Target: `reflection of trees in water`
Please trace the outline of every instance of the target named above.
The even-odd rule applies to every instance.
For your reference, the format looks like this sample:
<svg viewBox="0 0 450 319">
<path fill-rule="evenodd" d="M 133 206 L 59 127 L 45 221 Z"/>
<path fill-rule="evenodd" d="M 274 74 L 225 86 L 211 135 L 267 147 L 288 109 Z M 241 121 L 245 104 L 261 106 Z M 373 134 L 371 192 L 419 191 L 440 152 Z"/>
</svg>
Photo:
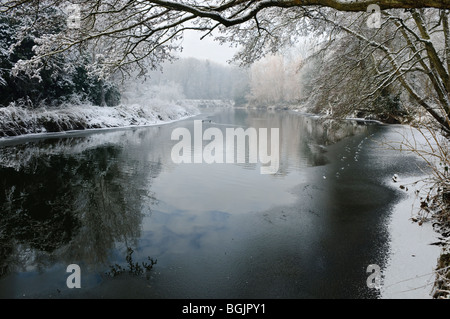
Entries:
<svg viewBox="0 0 450 319">
<path fill-rule="evenodd" d="M 267 111 L 251 110 L 235 110 L 234 113 L 237 119 L 242 120 L 243 116 L 239 114 L 249 112 L 253 115 L 248 117 L 247 126 L 257 128 L 273 128 L 279 128 L 280 132 L 280 168 L 279 173 L 284 174 L 287 172 L 290 165 L 299 165 L 298 163 L 293 162 L 304 161 L 300 165 L 315 166 L 326 164 L 328 160 L 326 157 L 325 146 L 333 144 L 347 137 L 363 133 L 367 131 L 367 126 L 358 124 L 352 121 L 344 121 L 304 116 L 287 112 L 275 111 L 271 112 Z"/>
<path fill-rule="evenodd" d="M 297 114 L 291 112 L 244 109 L 231 109 L 214 116 L 214 121 L 220 123 L 225 135 L 225 127 L 241 127 L 245 129 L 251 127 L 256 129 L 263 128 L 267 128 L 270 135 L 270 128 L 279 128 L 280 140 L 280 168 L 278 174 L 287 174 L 290 166 L 314 166 L 325 165 L 328 161 L 325 146 L 333 144 L 347 137 L 357 134 L 361 134 L 367 131 L 367 126 L 363 125 L 359 125 L 353 121 L 349 121 L 319 118 Z M 242 165 L 251 169 L 255 168 L 254 164 L 247 163 Z M 204 124 L 204 129 L 210 126 L 215 126 L 215 124 Z"/>
<path fill-rule="evenodd" d="M 127 263 L 127 267 L 125 268 L 120 265 L 116 263 L 116 264 L 110 266 L 110 271 L 106 273 L 112 277 L 115 277 L 120 275 L 126 273 L 136 276 L 141 276 L 145 274 L 148 280 L 148 273 L 158 261 L 150 257 L 147 258 L 148 262 L 143 262 L 139 263 L 134 261 L 132 256 L 133 252 L 134 252 L 132 248 L 128 247 L 127 249 L 127 253 L 125 258 Z"/>
<path fill-rule="evenodd" d="M 149 192 L 149 174 L 159 175 L 161 162 L 122 161 L 124 153 L 120 146 L 98 146 L 76 154 L 49 154 L 40 156 L 39 152 L 28 159 L 26 165 L 17 170 L 13 168 L 0 168 L 0 186 L 3 190 L 0 194 L 0 275 L 16 270 L 41 268 L 55 260 L 72 262 L 78 260 L 88 263 L 105 262 L 116 242 L 132 243 L 139 237 L 144 205 L 148 205 L 152 198 Z"/>
<path fill-rule="evenodd" d="M 0 276 L 12 270 L 43 268 L 56 260 L 69 263 L 79 260 L 88 263 L 106 262 L 109 254 L 117 242 L 125 243 L 127 247 L 132 246 L 140 235 L 140 227 L 145 209 L 149 206 L 152 196 L 149 192 L 151 179 L 160 173 L 162 163 L 171 163 L 170 156 L 171 146 L 170 129 L 149 128 L 93 135 L 81 138 L 57 139 L 0 148 Z M 223 118 L 217 118 L 219 123 L 235 123 L 235 127 L 280 128 L 281 146 L 280 171 L 283 175 L 288 172 L 288 166 L 305 161 L 307 166 L 324 164 L 326 160 L 322 146 L 330 144 L 350 135 L 364 131 L 366 127 L 336 121 L 324 123 L 317 119 L 284 112 L 276 113 L 241 110 L 220 113 Z"/>
</svg>

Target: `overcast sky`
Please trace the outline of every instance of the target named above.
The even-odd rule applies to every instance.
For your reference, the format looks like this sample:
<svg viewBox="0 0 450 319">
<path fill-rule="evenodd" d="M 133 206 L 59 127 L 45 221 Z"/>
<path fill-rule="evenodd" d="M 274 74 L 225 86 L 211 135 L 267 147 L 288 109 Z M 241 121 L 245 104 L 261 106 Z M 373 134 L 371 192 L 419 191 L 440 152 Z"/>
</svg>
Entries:
<svg viewBox="0 0 450 319">
<path fill-rule="evenodd" d="M 231 59 L 233 55 L 237 50 L 236 48 L 230 48 L 228 44 L 221 45 L 216 41 L 213 40 L 213 37 L 206 37 L 202 40 L 199 40 L 203 34 L 199 32 L 186 32 L 184 36 L 183 47 L 183 52 L 179 55 L 182 57 L 194 57 L 200 59 L 206 59 L 217 62 L 223 64 L 227 64 L 227 61 Z"/>
</svg>

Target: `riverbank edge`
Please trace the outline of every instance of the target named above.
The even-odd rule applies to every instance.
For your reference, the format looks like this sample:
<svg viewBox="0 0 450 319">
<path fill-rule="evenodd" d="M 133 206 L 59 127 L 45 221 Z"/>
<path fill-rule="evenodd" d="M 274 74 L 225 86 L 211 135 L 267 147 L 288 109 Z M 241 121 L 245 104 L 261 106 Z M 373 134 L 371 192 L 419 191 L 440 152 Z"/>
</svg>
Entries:
<svg viewBox="0 0 450 319">
<path fill-rule="evenodd" d="M 434 283 L 433 292 L 433 299 L 450 299 L 450 242 L 449 238 L 450 234 L 450 220 L 443 223 L 438 214 L 438 216 L 433 215 L 431 221 L 435 224 L 441 224 L 438 231 L 436 229 L 436 233 L 442 236 L 435 244 L 441 247 L 441 252 L 437 262 L 435 273 L 436 278 Z M 450 209 L 447 205 L 446 210 Z"/>
<path fill-rule="evenodd" d="M 66 107 L 48 108 L 28 109 L 21 107 L 8 107 L 0 108 L 0 141 L 10 140 L 25 137 L 48 136 L 78 132 L 112 129 L 143 127 L 167 124 L 186 119 L 201 114 L 200 108 L 211 107 L 233 107 L 230 101 L 206 100 L 181 100 L 183 101 L 166 102 L 162 105 L 143 106 L 139 105 L 121 105 L 114 107 L 103 107 L 83 104 L 77 105 L 70 105 Z"/>
<path fill-rule="evenodd" d="M 430 293 L 431 299 L 450 299 L 450 239 L 450 219 L 443 223 L 440 214 L 433 214 L 425 220 L 420 218 L 421 209 L 420 205 L 414 207 L 416 213 L 415 215 L 420 217 L 413 218 L 409 218 L 417 224 L 417 227 L 421 227 L 425 222 L 431 225 L 441 224 L 440 229 L 432 229 L 437 238 L 440 235 L 445 237 L 440 239 L 440 242 L 432 244 L 442 247 L 435 263 L 434 271 L 435 279 Z M 356 118 L 352 117 L 340 118 L 336 118 L 329 114 L 317 114 L 309 112 L 308 108 L 296 105 L 292 105 L 288 106 L 271 108 L 274 110 L 286 110 L 297 113 L 305 114 L 319 118 L 323 120 L 333 120 L 354 121 L 360 123 L 370 123 L 378 125 L 383 125 L 392 126 L 399 125 L 414 128 L 414 123 L 405 123 L 401 124 L 397 123 L 389 123 L 370 118 Z M 428 178 L 432 178 L 432 172 L 430 174 L 416 180 L 411 183 L 419 182 Z M 450 204 L 448 204 L 442 209 L 450 210 Z M 405 188 L 400 186 L 400 190 Z M 405 198 L 405 202 L 409 201 Z M 445 236 L 441 235 L 447 233 Z"/>
<path fill-rule="evenodd" d="M 442 247 L 441 252 L 436 260 L 434 269 L 435 277 L 434 283 L 430 295 L 432 299 L 450 299 L 450 243 L 447 239 L 446 243 L 441 243 Z M 413 128 L 413 123 L 389 123 L 378 120 L 372 117 L 360 118 L 349 117 L 341 118 L 337 118 L 330 114 L 319 113 L 319 114 L 310 112 L 310 109 L 302 105 L 294 104 L 287 104 L 285 105 L 277 105 L 266 107 L 262 107 L 260 108 L 276 111 L 288 111 L 315 117 L 324 120 L 333 120 L 354 121 L 360 123 L 370 123 L 378 125 L 400 125 Z M 432 224 L 439 222 L 439 216 L 434 215 L 426 222 Z M 450 233 L 450 220 L 443 228 Z M 247 106 L 244 108 L 253 109 L 259 109 L 259 107 L 251 106 Z M 415 207 L 418 216 L 420 214 L 421 207 Z M 436 230 L 432 231 L 437 235 L 443 233 Z M 421 227 L 418 224 L 417 227 Z"/>
</svg>

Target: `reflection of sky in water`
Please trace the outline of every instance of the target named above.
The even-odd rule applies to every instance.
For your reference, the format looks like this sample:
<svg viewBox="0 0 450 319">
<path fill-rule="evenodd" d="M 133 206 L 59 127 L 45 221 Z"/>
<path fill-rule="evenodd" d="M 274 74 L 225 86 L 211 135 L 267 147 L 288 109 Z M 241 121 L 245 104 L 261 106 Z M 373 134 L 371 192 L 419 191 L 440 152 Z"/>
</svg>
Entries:
<svg viewBox="0 0 450 319">
<path fill-rule="evenodd" d="M 158 201 L 170 204 L 171 208 L 188 210 L 192 214 L 219 209 L 224 212 L 235 213 L 243 213 L 251 211 L 260 211 L 276 205 L 293 203 L 295 196 L 289 193 L 290 189 L 302 181 L 298 174 L 292 174 L 285 176 L 264 175 L 259 173 L 259 169 L 251 170 L 245 169 L 241 166 L 232 164 L 213 164 L 209 165 L 191 164 L 180 164 L 172 172 L 162 172 L 152 185 L 152 189 L 157 195 Z"/>
<path fill-rule="evenodd" d="M 292 204 L 298 199 L 290 190 L 302 181 L 301 174 L 292 174 L 284 176 L 262 175 L 256 165 L 253 169 L 236 164 L 213 164 L 209 165 L 193 164 L 180 164 L 170 171 L 162 171 L 158 177 L 153 181 L 152 189 L 159 202 L 152 207 L 152 213 L 150 217 L 143 219 L 143 235 L 139 243 L 145 251 L 153 256 L 160 256 L 162 266 L 174 256 L 183 255 L 183 260 L 196 259 L 193 263 L 198 265 L 198 258 L 205 254 L 221 251 L 223 255 L 227 250 L 229 258 L 233 256 L 232 252 L 236 250 L 241 244 L 237 239 L 249 233 L 254 224 L 251 218 L 238 218 L 244 214 L 265 211 L 275 206 Z M 180 264 L 181 260 L 174 260 L 174 264 Z"/>
</svg>

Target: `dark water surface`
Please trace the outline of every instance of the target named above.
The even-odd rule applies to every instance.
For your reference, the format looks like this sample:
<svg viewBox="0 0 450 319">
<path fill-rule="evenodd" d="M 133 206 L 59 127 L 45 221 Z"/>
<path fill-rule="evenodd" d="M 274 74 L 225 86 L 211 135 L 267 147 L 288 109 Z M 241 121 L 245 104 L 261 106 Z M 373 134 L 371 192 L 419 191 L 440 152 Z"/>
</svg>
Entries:
<svg viewBox="0 0 450 319">
<path fill-rule="evenodd" d="M 405 175 L 416 174 L 418 162 L 412 157 L 388 149 L 379 142 L 393 134 L 393 128 L 379 125 L 362 125 L 355 122 L 331 122 L 290 112 L 274 112 L 228 109 L 206 112 L 197 118 L 206 120 L 202 127 L 280 128 L 280 169 L 276 175 L 260 175 L 259 164 L 174 164 L 171 158 L 171 149 L 178 141 L 171 141 L 171 132 L 178 127 L 193 128 L 193 118 L 163 126 L 59 135 L 54 137 L 21 139 L 0 143 L 0 298 L 378 298 L 377 291 L 367 287 L 367 265 L 372 264 L 385 265 L 390 243 L 386 222 L 401 195 L 385 184 L 394 173 Z M 77 263 L 81 269 L 81 289 L 68 289 L 66 266 Z M 143 267 L 150 264 L 150 259 L 157 262 L 149 272 Z"/>
</svg>

